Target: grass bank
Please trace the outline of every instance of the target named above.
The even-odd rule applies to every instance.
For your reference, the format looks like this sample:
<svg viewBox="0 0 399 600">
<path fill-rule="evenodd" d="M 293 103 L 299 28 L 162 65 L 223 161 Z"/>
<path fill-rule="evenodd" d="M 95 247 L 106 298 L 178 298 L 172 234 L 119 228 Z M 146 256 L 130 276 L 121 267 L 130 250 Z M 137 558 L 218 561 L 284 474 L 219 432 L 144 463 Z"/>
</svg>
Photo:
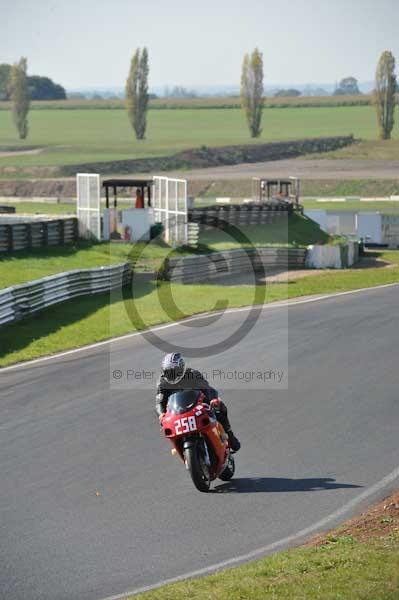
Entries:
<svg viewBox="0 0 399 600">
<path fill-rule="evenodd" d="M 256 289 L 252 287 L 236 286 L 228 287 L 221 285 L 188 285 L 148 282 L 134 286 L 133 296 L 125 300 L 119 299 L 106 294 L 78 299 L 53 307 L 34 317 L 3 327 L 1 331 L 0 367 L 92 343 L 121 335 L 160 323 L 175 321 L 184 317 L 212 310 L 218 301 L 227 301 L 229 307 L 247 306 L 253 303 Z M 380 259 L 391 262 L 393 266 L 386 268 L 356 269 L 343 271 L 330 271 L 325 273 L 291 281 L 287 284 L 272 284 L 266 286 L 264 303 L 307 295 L 328 293 L 399 282 L 399 252 L 379 252 Z M 141 322 L 129 317 L 134 311 L 141 316 Z"/>
<path fill-rule="evenodd" d="M 396 136 L 393 137 L 397 139 L 385 140 L 377 140 L 379 139 L 369 140 L 363 139 L 357 141 L 349 147 L 337 150 L 319 154 L 320 155 L 315 154 L 309 155 L 308 159 L 325 158 L 347 159 L 392 160 L 399 160 L 399 141 Z"/>
</svg>

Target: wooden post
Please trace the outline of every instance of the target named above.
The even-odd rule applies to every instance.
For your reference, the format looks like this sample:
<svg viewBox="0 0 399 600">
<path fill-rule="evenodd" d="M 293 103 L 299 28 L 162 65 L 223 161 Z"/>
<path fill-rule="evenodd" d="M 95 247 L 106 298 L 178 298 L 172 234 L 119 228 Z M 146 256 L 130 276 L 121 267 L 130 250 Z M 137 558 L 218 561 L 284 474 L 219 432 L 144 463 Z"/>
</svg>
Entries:
<svg viewBox="0 0 399 600">
<path fill-rule="evenodd" d="M 63 245 L 64 245 L 65 239 L 65 224 L 63 219 L 60 219 L 59 222 L 60 232 L 59 230 L 60 236 L 60 244 Z"/>
<path fill-rule="evenodd" d="M 42 223 L 43 229 L 43 246 L 48 246 L 48 223 L 47 221 L 43 221 Z"/>
<path fill-rule="evenodd" d="M 32 247 L 32 227 L 31 223 L 26 223 L 26 232 L 27 242 L 27 246 L 30 250 Z"/>
<path fill-rule="evenodd" d="M 77 241 L 78 239 L 79 233 L 78 220 L 79 219 L 75 218 L 73 220 L 73 241 Z"/>
</svg>

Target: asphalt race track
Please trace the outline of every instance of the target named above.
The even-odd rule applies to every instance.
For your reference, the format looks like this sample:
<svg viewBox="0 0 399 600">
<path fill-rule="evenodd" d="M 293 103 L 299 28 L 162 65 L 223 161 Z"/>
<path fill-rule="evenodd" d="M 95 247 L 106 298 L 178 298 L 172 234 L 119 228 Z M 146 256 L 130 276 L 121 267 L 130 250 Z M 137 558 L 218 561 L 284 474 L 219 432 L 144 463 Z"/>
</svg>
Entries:
<svg viewBox="0 0 399 600">
<path fill-rule="evenodd" d="M 288 310 L 289 389 L 224 390 L 223 395 L 230 408 L 231 421 L 244 446 L 238 456 L 236 477 L 231 483 L 214 482 L 214 493 L 202 494 L 195 490 L 183 465 L 170 455 L 168 444 L 160 436 L 150 387 L 133 393 L 127 389 L 110 389 L 109 344 L 1 373 L 0 427 L 0 597 L 15 600 L 96 600 L 153 584 L 243 555 L 306 529 L 354 500 L 398 467 L 399 379 L 398 356 L 399 332 L 398 286 L 394 286 L 317 301 L 292 305 Z M 262 369 L 267 364 L 284 360 L 284 334 L 280 327 L 287 309 L 266 307 L 252 331 L 236 347 L 193 363 L 206 370 L 217 366 L 223 369 Z M 133 363 L 157 368 L 162 352 L 138 336 L 113 343 L 113 359 L 123 372 Z M 243 313 L 230 313 L 216 323 L 197 322 L 195 329 L 180 325 L 164 330 L 169 341 L 180 344 L 193 334 L 200 345 L 212 344 L 227 322 L 233 326 Z M 366 499 L 370 502 L 388 491 L 387 486 Z"/>
</svg>

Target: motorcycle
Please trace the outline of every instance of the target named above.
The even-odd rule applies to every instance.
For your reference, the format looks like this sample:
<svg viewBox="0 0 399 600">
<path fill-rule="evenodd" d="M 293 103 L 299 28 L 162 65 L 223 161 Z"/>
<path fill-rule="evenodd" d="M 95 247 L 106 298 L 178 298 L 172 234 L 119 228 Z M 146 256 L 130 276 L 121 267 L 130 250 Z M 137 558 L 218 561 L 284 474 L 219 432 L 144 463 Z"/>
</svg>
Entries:
<svg viewBox="0 0 399 600">
<path fill-rule="evenodd" d="M 235 470 L 234 458 L 228 443 L 228 437 L 221 424 L 217 421 L 214 411 L 210 405 L 205 402 L 206 398 L 203 392 L 196 390 L 182 390 L 172 394 L 168 400 L 166 412 L 163 418 L 161 426 L 164 436 L 170 440 L 173 446 L 171 451 L 173 455 L 179 456 L 184 463 L 196 488 L 202 492 L 209 492 L 211 481 L 218 478 L 226 482 L 233 477 Z"/>
</svg>

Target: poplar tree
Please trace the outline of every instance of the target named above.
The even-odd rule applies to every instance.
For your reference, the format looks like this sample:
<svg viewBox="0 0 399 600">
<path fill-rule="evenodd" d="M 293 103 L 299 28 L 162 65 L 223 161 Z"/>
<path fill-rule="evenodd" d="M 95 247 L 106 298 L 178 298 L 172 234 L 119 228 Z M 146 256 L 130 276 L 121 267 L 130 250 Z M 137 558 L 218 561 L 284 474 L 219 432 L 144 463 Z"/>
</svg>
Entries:
<svg viewBox="0 0 399 600">
<path fill-rule="evenodd" d="M 391 134 L 394 124 L 395 98 L 396 86 L 395 63 L 395 59 L 393 55 L 390 51 L 384 51 L 379 60 L 376 71 L 376 77 L 374 95 L 374 101 L 376 108 L 380 139 L 386 140 L 391 138 Z"/>
<path fill-rule="evenodd" d="M 245 54 L 242 65 L 241 82 L 241 105 L 245 113 L 251 137 L 259 137 L 262 131 L 261 125 L 263 106 L 263 59 L 262 54 L 256 47 L 252 54 Z"/>
<path fill-rule="evenodd" d="M 19 62 L 12 65 L 10 72 L 10 95 L 12 107 L 12 112 L 13 120 L 19 135 L 19 139 L 25 139 L 28 134 L 28 121 L 27 117 L 30 105 L 30 98 L 27 73 L 27 58 L 21 58 Z"/>
<path fill-rule="evenodd" d="M 136 138 L 139 140 L 144 139 L 147 125 L 147 113 L 149 100 L 148 85 L 149 67 L 148 52 L 145 47 L 141 52 L 138 47 L 132 58 L 128 77 L 126 83 L 126 103 L 129 120 L 135 132 Z"/>
</svg>

